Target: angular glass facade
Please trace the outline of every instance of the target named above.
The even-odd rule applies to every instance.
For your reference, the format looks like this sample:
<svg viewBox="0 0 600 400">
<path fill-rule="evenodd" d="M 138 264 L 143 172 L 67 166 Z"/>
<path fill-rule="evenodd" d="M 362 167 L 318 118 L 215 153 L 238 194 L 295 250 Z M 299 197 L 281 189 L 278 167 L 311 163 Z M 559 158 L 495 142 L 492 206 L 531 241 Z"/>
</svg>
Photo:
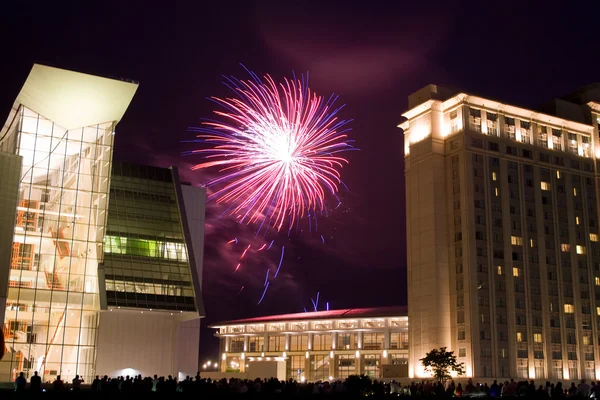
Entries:
<svg viewBox="0 0 600 400">
<path fill-rule="evenodd" d="M 122 163 L 115 163 L 113 167 L 106 235 L 104 239 L 105 249 L 104 259 L 107 307 L 116 307 L 198 312 L 194 288 L 177 191 L 178 180 L 175 170 Z"/>
<path fill-rule="evenodd" d="M 23 161 L 19 186 L 18 203 L 9 274 L 9 284 L 3 328 L 8 351 L 0 365 L 0 381 L 13 380 L 22 370 L 28 375 L 37 370 L 44 381 L 53 380 L 59 373 L 65 379 L 72 379 L 76 373 L 88 380 L 93 374 L 98 313 L 100 308 L 98 292 L 98 265 L 103 259 L 103 242 L 110 177 L 114 122 L 67 130 L 24 106 L 20 106 L 0 144 L 0 151 L 20 155 Z"/>
</svg>

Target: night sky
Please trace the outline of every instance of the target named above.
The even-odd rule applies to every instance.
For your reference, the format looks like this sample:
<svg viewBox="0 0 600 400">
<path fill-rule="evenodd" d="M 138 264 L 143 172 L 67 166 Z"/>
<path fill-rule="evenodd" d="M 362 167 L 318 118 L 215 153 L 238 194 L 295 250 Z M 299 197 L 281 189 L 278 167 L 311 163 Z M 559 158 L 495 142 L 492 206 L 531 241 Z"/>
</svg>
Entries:
<svg viewBox="0 0 600 400">
<path fill-rule="evenodd" d="M 229 95 L 221 75 L 248 78 L 240 63 L 262 76 L 269 73 L 277 80 L 309 71 L 311 89 L 326 97 L 333 92 L 340 96 L 343 119 L 353 119 L 351 137 L 360 151 L 347 154 L 350 162 L 341 175 L 349 190 L 340 194 L 342 205 L 319 219 L 319 232 L 311 232 L 302 224 L 289 235 L 269 233 L 269 240 L 276 239 L 270 253 L 250 254 L 238 273 L 232 274 L 242 249 L 266 239 L 254 237 L 255 228 L 239 225 L 227 217 L 218 218 L 222 210 L 212 202 L 207 205 L 206 250 L 204 265 L 204 298 L 207 312 L 206 323 L 267 314 L 303 311 L 320 291 L 319 310 L 329 301 L 332 308 L 406 305 L 406 254 L 404 212 L 403 136 L 396 126 L 407 107 L 407 95 L 431 82 L 530 108 L 589 83 L 600 81 L 600 2 L 592 0 L 565 2 L 540 1 L 466 2 L 388 1 L 336 2 L 319 1 L 209 2 L 169 2 L 166 8 L 151 7 L 151 2 L 98 2 L 98 8 L 82 2 L 8 2 L 2 5 L 0 28 L 0 117 L 4 122 L 12 103 L 34 62 L 110 77 L 138 80 L 140 87 L 116 132 L 114 160 L 164 166 L 177 165 L 184 179 L 198 185 L 210 178 L 210 172 L 191 172 L 190 167 L 202 159 L 180 155 L 195 146 L 181 142 L 195 138 L 187 129 L 213 114 L 214 105 L 205 98 Z M 282 245 L 286 250 L 280 278 L 273 282 L 263 302 L 258 306 L 266 269 L 277 267 Z M 217 342 L 205 328 L 200 350 L 205 357 L 215 357 Z M 238 245 L 225 244 L 238 236 Z"/>
</svg>

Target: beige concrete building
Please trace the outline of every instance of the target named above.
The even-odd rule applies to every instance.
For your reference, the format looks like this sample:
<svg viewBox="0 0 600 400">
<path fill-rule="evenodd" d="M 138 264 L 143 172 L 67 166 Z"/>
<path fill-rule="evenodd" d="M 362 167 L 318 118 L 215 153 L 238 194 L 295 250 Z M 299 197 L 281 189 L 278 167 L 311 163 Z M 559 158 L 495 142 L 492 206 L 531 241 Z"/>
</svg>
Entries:
<svg viewBox="0 0 600 400">
<path fill-rule="evenodd" d="M 380 308 L 347 309 L 270 316 L 223 322 L 210 327 L 217 329 L 216 336 L 220 338 L 221 372 L 243 372 L 254 362 L 282 360 L 286 362 L 286 378 L 301 381 L 324 381 L 336 379 L 344 379 L 350 375 L 363 374 L 376 378 L 406 377 L 408 373 L 408 324 L 405 307 L 384 307 Z"/>
<path fill-rule="evenodd" d="M 551 102 L 542 113 L 463 93 L 456 93 L 432 84 L 409 96 L 409 110 L 404 113 L 405 157 L 408 259 L 409 375 L 415 377 L 425 376 L 419 361 L 432 348 L 445 346 L 454 351 L 466 366 L 467 377 L 478 377 L 550 379 L 600 379 L 599 327 L 600 315 L 600 236 L 598 193 L 600 186 L 597 160 L 600 156 L 599 126 L 600 122 L 600 85 L 596 84 L 572 95 Z"/>
</svg>

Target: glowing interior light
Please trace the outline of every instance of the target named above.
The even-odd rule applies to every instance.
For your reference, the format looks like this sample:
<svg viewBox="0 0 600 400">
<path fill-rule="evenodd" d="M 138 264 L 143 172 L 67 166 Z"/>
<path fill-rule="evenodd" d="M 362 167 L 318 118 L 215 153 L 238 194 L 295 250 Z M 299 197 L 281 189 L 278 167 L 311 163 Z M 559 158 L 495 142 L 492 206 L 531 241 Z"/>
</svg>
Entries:
<svg viewBox="0 0 600 400">
<path fill-rule="evenodd" d="M 358 358 L 360 357 L 360 352 L 357 350 L 355 354 L 355 357 Z"/>
</svg>

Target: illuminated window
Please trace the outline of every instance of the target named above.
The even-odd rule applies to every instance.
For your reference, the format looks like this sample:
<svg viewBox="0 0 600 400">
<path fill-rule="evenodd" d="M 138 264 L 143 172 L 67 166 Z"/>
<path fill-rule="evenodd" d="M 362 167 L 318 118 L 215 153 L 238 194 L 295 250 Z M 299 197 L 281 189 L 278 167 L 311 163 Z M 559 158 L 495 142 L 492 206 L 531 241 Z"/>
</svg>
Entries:
<svg viewBox="0 0 600 400">
<path fill-rule="evenodd" d="M 502 266 L 497 266 L 497 273 L 498 275 L 502 275 L 503 271 L 503 270 Z"/>
<path fill-rule="evenodd" d="M 543 342 L 542 335 L 541 333 L 534 333 L 534 342 L 538 343 L 542 343 Z"/>
<path fill-rule="evenodd" d="M 590 241 L 594 242 L 598 242 L 598 234 L 592 233 L 590 233 L 589 238 L 590 236 Z"/>
<path fill-rule="evenodd" d="M 586 254 L 586 250 L 585 246 L 577 245 L 576 248 L 576 252 L 581 255 Z"/>
<path fill-rule="evenodd" d="M 497 179 L 497 174 L 496 172 L 492 172 L 492 177 L 493 181 L 496 181 Z"/>
<path fill-rule="evenodd" d="M 561 246 L 561 251 L 564 252 L 569 252 L 570 250 L 570 244 L 562 243 Z"/>
<path fill-rule="evenodd" d="M 534 239 L 530 239 L 530 246 L 531 248 L 535 247 L 535 243 Z"/>
<path fill-rule="evenodd" d="M 161 258 L 183 261 L 187 261 L 187 252 L 184 243 L 167 242 L 134 238 L 121 237 L 106 235 L 104 239 L 105 252 L 115 254 L 128 254 L 134 256 Z"/>
<path fill-rule="evenodd" d="M 515 277 L 519 277 L 519 268 L 515 267 L 513 267 L 513 276 Z"/>
<path fill-rule="evenodd" d="M 600 286 L 600 277 L 595 277 L 595 282 L 596 286 Z"/>
<path fill-rule="evenodd" d="M 495 196 L 498 197 L 499 195 L 499 188 L 495 188 Z"/>
<path fill-rule="evenodd" d="M 511 236 L 511 244 L 514 245 L 522 245 L 522 238 L 520 237 L 515 236 Z"/>
<path fill-rule="evenodd" d="M 564 304 L 564 312 L 567 313 L 571 314 L 574 313 L 574 306 L 571 304 Z"/>
<path fill-rule="evenodd" d="M 558 178 L 559 180 L 561 176 L 560 171 L 557 170 L 556 173 L 557 180 Z"/>
<path fill-rule="evenodd" d="M 521 332 L 517 332 L 516 334 L 517 342 L 522 342 L 523 340 L 523 334 Z"/>
<path fill-rule="evenodd" d="M 573 195 L 576 196 L 577 196 L 577 189 L 575 188 L 573 188 Z"/>
<path fill-rule="evenodd" d="M 545 191 L 549 191 L 550 189 L 550 184 L 547 182 L 542 181 L 541 184 L 541 189 Z"/>
<path fill-rule="evenodd" d="M 575 219 L 576 221 L 576 225 L 579 225 L 580 223 L 579 217 L 577 215 Z"/>
<path fill-rule="evenodd" d="M 583 344 L 585 345 L 589 345 L 591 344 L 590 337 L 588 336 L 583 336 Z"/>
<path fill-rule="evenodd" d="M 598 307 L 596 308 L 597 314 L 598 315 L 600 316 L 600 307 Z"/>
</svg>

